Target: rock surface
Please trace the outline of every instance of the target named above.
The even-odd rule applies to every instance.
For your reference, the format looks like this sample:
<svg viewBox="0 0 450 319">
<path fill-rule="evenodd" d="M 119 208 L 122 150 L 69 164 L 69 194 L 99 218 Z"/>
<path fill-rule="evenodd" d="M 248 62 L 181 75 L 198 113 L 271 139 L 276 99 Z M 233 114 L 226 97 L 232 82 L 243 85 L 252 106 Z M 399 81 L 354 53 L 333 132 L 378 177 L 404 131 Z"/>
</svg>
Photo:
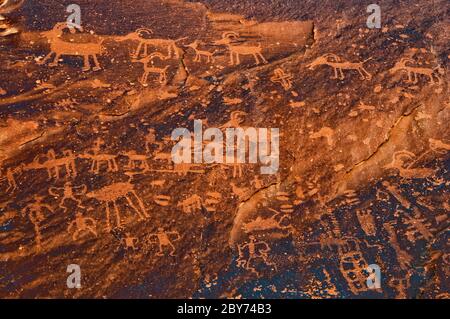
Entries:
<svg viewBox="0 0 450 319">
<path fill-rule="evenodd" d="M 366 6 L 359 1 L 294 1 L 214 0 L 210 1 L 154 0 L 80 0 L 82 28 L 66 28 L 67 6 L 75 1 L 26 1 L 19 9 L 3 13 L 7 18 L 3 31 L 14 27 L 21 32 L 0 37 L 0 298 L 356 298 L 449 298 L 448 194 L 450 157 L 448 69 L 450 55 L 448 1 L 381 0 L 382 29 L 368 29 Z M 194 120 L 202 120 L 204 128 L 251 127 L 280 129 L 280 166 L 276 175 L 262 175 L 258 164 L 228 165 L 211 164 L 175 165 L 170 160 L 172 130 L 180 127 L 193 131 Z M 81 289 L 67 289 L 67 266 L 81 266 Z M 381 288 L 368 289 L 366 266 L 376 264 L 381 270 Z M 51 52 L 62 54 L 58 59 L 43 59 Z M 144 79 L 144 65 L 152 68 Z"/>
</svg>

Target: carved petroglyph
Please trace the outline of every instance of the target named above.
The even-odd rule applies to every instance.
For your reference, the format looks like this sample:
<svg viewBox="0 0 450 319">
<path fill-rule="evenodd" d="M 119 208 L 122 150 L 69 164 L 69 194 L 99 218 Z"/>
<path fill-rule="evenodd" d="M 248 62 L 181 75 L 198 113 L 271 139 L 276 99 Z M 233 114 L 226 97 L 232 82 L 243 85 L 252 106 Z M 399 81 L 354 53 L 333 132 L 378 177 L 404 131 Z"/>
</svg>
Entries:
<svg viewBox="0 0 450 319">
<path fill-rule="evenodd" d="M 397 255 L 397 259 L 401 269 L 403 270 L 407 270 L 411 268 L 412 258 L 406 251 L 402 250 L 398 242 L 397 235 L 394 228 L 395 223 L 389 222 L 391 223 L 385 223 L 383 226 L 387 232 L 389 236 L 389 241 L 391 245 L 395 251 Z"/>
<path fill-rule="evenodd" d="M 245 233 L 249 233 L 259 231 L 276 231 L 278 230 L 283 232 L 288 231 L 286 232 L 291 233 L 295 230 L 290 224 L 290 217 L 287 215 L 282 216 L 284 212 L 280 212 L 270 208 L 267 208 L 274 214 L 267 218 L 259 216 L 250 222 L 242 224 L 242 228 Z"/>
<path fill-rule="evenodd" d="M 180 202 L 177 206 L 178 207 L 182 207 L 183 212 L 186 213 L 194 213 L 202 209 L 202 201 L 201 197 L 196 194 L 193 195 Z"/>
<path fill-rule="evenodd" d="M 41 250 L 42 248 L 42 241 L 41 228 L 40 224 L 45 220 L 44 212 L 47 211 L 53 213 L 54 211 L 52 207 L 42 202 L 43 197 L 39 196 L 34 196 L 34 202 L 27 205 L 22 211 L 22 216 L 25 217 L 26 215 L 34 227 L 35 233 L 36 249 Z"/>
<path fill-rule="evenodd" d="M 272 266 L 276 271 L 277 269 L 275 264 L 269 261 L 269 257 L 268 254 L 271 250 L 269 246 L 265 241 L 258 241 L 254 235 L 249 235 L 249 242 L 242 244 L 238 246 L 238 254 L 237 266 L 248 270 L 257 275 L 260 275 L 256 268 L 256 265 L 253 264 L 255 260 L 260 259 L 268 266 Z"/>
<path fill-rule="evenodd" d="M 360 75 L 362 80 L 372 80 L 372 75 L 364 68 L 364 64 L 373 58 L 370 58 L 362 62 L 354 63 L 346 61 L 334 54 L 328 53 L 318 58 L 312 62 L 307 66 L 310 70 L 314 70 L 317 66 L 326 65 L 331 66 L 334 70 L 334 78 L 331 79 L 337 79 L 344 80 L 345 76 L 343 70 L 356 70 Z"/>
<path fill-rule="evenodd" d="M 174 40 L 167 39 L 149 38 L 145 38 L 145 36 L 149 36 L 154 33 L 151 29 L 147 28 L 139 28 L 134 32 L 122 37 L 116 39 L 121 42 L 124 41 L 138 41 L 139 43 L 132 57 L 137 59 L 141 54 L 142 50 L 144 56 L 148 56 L 148 48 L 151 47 L 157 47 L 155 48 L 163 47 L 167 48 L 168 52 L 167 58 L 172 58 L 173 54 L 177 59 L 179 58 L 181 49 L 177 45 L 176 43 L 187 38 L 185 37 Z"/>
<path fill-rule="evenodd" d="M 130 151 L 122 154 L 128 158 L 128 162 L 126 166 L 126 170 L 127 169 L 133 170 L 142 168 L 144 173 L 145 172 L 150 171 L 150 166 L 149 166 L 147 161 L 148 159 L 147 155 L 145 155 L 137 154 L 136 151 Z"/>
<path fill-rule="evenodd" d="M 84 217 L 83 214 L 77 211 L 75 214 L 76 215 L 75 220 L 70 223 L 67 229 L 68 233 L 72 233 L 72 238 L 75 242 L 76 241 L 83 235 L 88 235 L 90 234 L 97 238 L 96 225 L 96 221 L 92 218 Z"/>
<path fill-rule="evenodd" d="M 428 77 L 430 84 L 441 84 L 442 80 L 438 72 L 439 66 L 435 68 L 414 67 L 406 65 L 409 63 L 412 64 L 417 64 L 417 62 L 410 58 L 402 58 L 399 62 L 398 61 L 390 71 L 391 74 L 404 71 L 407 72 L 408 78 L 408 82 L 413 84 L 417 84 L 419 80 L 418 75 L 422 75 Z"/>
<path fill-rule="evenodd" d="M 374 217 L 373 216 L 370 209 L 360 209 L 356 210 L 356 215 L 359 222 L 362 228 L 366 235 L 371 236 L 375 236 L 377 231 Z"/>
<path fill-rule="evenodd" d="M 128 204 L 131 208 L 138 216 L 139 220 L 143 220 L 149 216 L 141 199 L 136 193 L 134 189 L 134 185 L 129 182 L 119 182 L 104 187 L 95 191 L 90 192 L 85 195 L 89 198 L 92 198 L 104 203 L 106 208 L 106 225 L 107 231 L 111 231 L 110 214 L 110 205 L 112 205 L 115 212 L 116 220 L 116 226 L 119 227 L 121 226 L 121 222 L 120 211 L 118 205 L 118 201 L 121 199 L 125 199 Z M 133 203 L 133 199 L 136 203 L 137 201 L 137 206 Z"/>
<path fill-rule="evenodd" d="M 56 24 L 52 30 L 43 32 L 42 33 L 48 40 L 50 44 L 50 53 L 41 61 L 37 64 L 44 64 L 55 54 L 54 60 L 48 66 L 57 66 L 60 57 L 64 55 L 75 56 L 81 56 L 84 58 L 82 71 L 87 71 L 91 69 L 91 65 L 88 57 L 92 57 L 94 62 L 94 66 L 92 70 L 96 71 L 101 69 L 97 56 L 103 54 L 103 49 L 102 44 L 105 39 L 99 39 L 99 41 L 95 43 L 79 43 L 66 41 L 62 40 L 63 30 L 67 28 L 73 33 L 75 32 L 75 28 L 69 28 L 66 22 L 61 22 Z M 82 27 L 76 26 L 77 30 L 83 31 Z"/>
<path fill-rule="evenodd" d="M 274 70 L 273 74 L 274 75 L 270 78 L 271 82 L 280 84 L 286 91 L 292 88 L 292 83 L 293 75 L 289 73 L 285 73 L 283 69 L 279 68 L 278 68 Z"/>
<path fill-rule="evenodd" d="M 390 169 L 394 169 L 398 170 L 400 176 L 404 178 L 426 178 L 431 176 L 434 174 L 434 170 L 426 168 L 411 168 L 417 161 L 411 162 L 416 156 L 412 153 L 408 151 L 398 151 L 393 154 L 393 159 L 391 163 L 385 166 L 385 168 Z M 408 160 L 409 162 L 411 163 L 407 164 Z"/>
<path fill-rule="evenodd" d="M 158 79 L 161 84 L 167 84 L 167 71 L 170 66 L 168 64 L 164 67 L 158 67 L 154 66 L 154 60 L 157 58 L 161 60 L 166 60 L 167 57 L 158 52 L 156 52 L 144 57 L 140 59 L 135 58 L 131 61 L 134 62 L 143 63 L 144 70 L 143 74 L 139 80 L 139 81 L 143 86 L 147 86 L 148 76 L 151 74 L 156 74 L 160 77 Z"/>
<path fill-rule="evenodd" d="M 211 62 L 215 62 L 214 53 L 215 55 L 216 51 L 212 52 L 207 51 L 199 49 L 199 45 L 203 43 L 202 42 L 198 40 L 195 40 L 195 41 L 185 46 L 194 50 L 196 54 L 195 59 L 194 57 L 194 62 L 200 62 L 202 61 L 202 57 L 205 57 L 207 63 Z"/>
<path fill-rule="evenodd" d="M 262 47 L 260 42 L 258 46 L 254 46 L 242 45 L 236 44 L 236 42 L 239 38 L 239 34 L 232 32 L 226 32 L 222 34 L 222 39 L 214 42 L 214 45 L 226 45 L 230 53 L 230 65 L 237 65 L 241 64 L 240 57 L 242 55 L 246 56 L 251 55 L 254 57 L 256 64 L 261 64 L 260 58 L 264 63 L 268 63 L 262 54 Z"/>
<path fill-rule="evenodd" d="M 164 229 L 160 227 L 157 232 L 149 235 L 149 239 L 154 238 L 156 238 L 156 241 L 151 241 L 150 239 L 150 243 L 157 244 L 158 244 L 159 250 L 156 254 L 158 256 L 164 256 L 164 252 L 166 247 L 170 249 L 169 255 L 174 257 L 176 249 L 172 242 L 173 241 L 177 241 L 181 239 L 181 238 L 180 234 L 176 231 L 164 231 Z M 174 235 L 175 235 L 175 239 L 170 240 L 172 239 L 169 238 Z"/>
<path fill-rule="evenodd" d="M 11 0 L 5 0 L 0 3 L 0 37 L 5 37 L 19 33 L 19 30 L 8 22 L 4 16 L 1 14 L 6 14 L 14 11 L 18 9 L 23 5 L 24 1 L 24 0 L 15 1 Z"/>
<path fill-rule="evenodd" d="M 74 196 L 81 196 L 85 195 L 87 191 L 87 185 L 76 186 L 72 186 L 72 182 L 66 182 L 63 188 L 53 187 L 49 187 L 49 194 L 55 197 L 62 197 L 58 206 L 62 208 L 66 212 L 68 208 L 64 205 L 66 200 L 70 200 L 75 201 L 79 208 L 85 208 L 81 205 L 81 201 Z"/>
<path fill-rule="evenodd" d="M 9 192 L 13 192 L 18 188 L 15 176 L 17 174 L 21 174 L 24 170 L 25 165 L 21 164 L 19 166 L 12 168 L 7 168 L 5 173 L 5 177 L 0 178 L 0 180 L 6 179 L 8 184 L 8 188 L 6 190 L 7 194 Z"/>
<path fill-rule="evenodd" d="M 78 155 L 79 158 L 92 160 L 92 164 L 90 169 L 91 173 L 98 174 L 100 173 L 101 165 L 103 164 L 107 164 L 107 172 L 117 172 L 119 169 L 116 159 L 118 155 L 105 154 L 101 153 L 101 147 L 104 143 L 103 139 L 98 138 L 95 142 L 92 149 L 92 153 L 87 153 Z"/>
<path fill-rule="evenodd" d="M 24 170 L 45 169 L 47 170 L 49 180 L 53 178 L 60 179 L 60 168 L 63 167 L 65 168 L 66 175 L 70 177 L 77 177 L 77 172 L 75 162 L 76 158 L 71 150 L 67 150 L 63 151 L 64 156 L 60 158 L 56 158 L 56 154 L 54 150 L 50 149 L 47 154 L 41 155 L 36 156 L 33 162 L 29 164 L 25 165 Z M 43 163 L 40 159 L 44 159 Z"/>
</svg>

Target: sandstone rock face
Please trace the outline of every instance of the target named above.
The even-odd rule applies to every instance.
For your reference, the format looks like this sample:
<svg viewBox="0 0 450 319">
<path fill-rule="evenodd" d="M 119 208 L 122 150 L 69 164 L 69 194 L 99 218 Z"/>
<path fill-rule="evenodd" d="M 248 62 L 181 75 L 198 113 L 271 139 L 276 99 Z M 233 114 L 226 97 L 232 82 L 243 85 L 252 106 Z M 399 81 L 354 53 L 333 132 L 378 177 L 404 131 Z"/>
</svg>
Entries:
<svg viewBox="0 0 450 319">
<path fill-rule="evenodd" d="M 450 139 L 448 124 L 450 107 L 448 88 L 449 40 L 448 1 L 381 0 L 381 28 L 369 28 L 367 6 L 359 1 L 145 0 L 76 1 L 81 9 L 81 26 L 68 26 L 66 8 L 75 1 L 16 1 L 14 10 L 3 9 L 0 34 L 0 298 L 361 298 L 448 298 L 449 240 L 448 236 Z M 261 174 L 262 164 L 173 164 L 171 132 L 180 127 L 194 132 L 194 121 L 202 120 L 202 128 L 279 128 L 279 169 L 273 174 Z M 81 289 L 67 288 L 68 265 L 80 265 Z M 380 271 L 380 287 L 368 287 L 368 265 Z"/>
</svg>

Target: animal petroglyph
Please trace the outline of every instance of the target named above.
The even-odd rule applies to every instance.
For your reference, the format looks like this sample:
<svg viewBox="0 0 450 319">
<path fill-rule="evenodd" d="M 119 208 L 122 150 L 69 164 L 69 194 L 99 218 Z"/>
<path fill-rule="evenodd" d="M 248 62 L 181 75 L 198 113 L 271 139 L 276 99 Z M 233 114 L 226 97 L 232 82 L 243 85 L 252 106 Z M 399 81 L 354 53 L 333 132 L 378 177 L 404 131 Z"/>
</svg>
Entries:
<svg viewBox="0 0 450 319">
<path fill-rule="evenodd" d="M 195 41 L 185 46 L 194 50 L 196 54 L 195 59 L 194 57 L 194 62 L 200 62 L 203 60 L 200 58 L 205 57 L 206 59 L 206 61 L 207 63 L 216 61 L 215 60 L 214 55 L 216 51 L 212 52 L 201 50 L 199 49 L 199 45 L 203 43 L 202 42 L 198 40 L 195 40 Z"/>
<path fill-rule="evenodd" d="M 139 81 L 143 86 L 147 86 L 148 76 L 151 74 L 157 74 L 159 77 L 159 81 L 162 85 L 167 83 L 167 71 L 170 66 L 168 65 L 164 67 L 158 67 L 154 66 L 154 60 L 157 58 L 161 60 L 165 60 L 168 58 L 158 52 L 149 55 L 143 58 L 139 59 L 132 59 L 132 62 L 137 62 L 142 63 L 144 68 L 144 72 Z"/>
<path fill-rule="evenodd" d="M 60 158 L 56 158 L 56 154 L 54 150 L 50 149 L 46 154 L 42 155 L 42 154 L 35 157 L 33 162 L 29 164 L 25 165 L 24 170 L 45 169 L 47 170 L 49 180 L 53 178 L 60 179 L 60 168 L 63 167 L 65 168 L 66 175 L 70 177 L 76 177 L 77 173 L 75 161 L 76 158 L 71 150 L 67 150 L 63 151 L 64 156 Z M 45 161 L 41 162 L 42 158 Z"/>
<path fill-rule="evenodd" d="M 273 74 L 274 75 L 270 78 L 271 82 L 280 84 L 285 90 L 288 90 L 292 88 L 292 83 L 293 75 L 289 73 L 285 73 L 283 69 L 279 68 L 278 68 L 274 70 Z"/>
<path fill-rule="evenodd" d="M 391 163 L 384 167 L 388 169 L 390 168 L 398 170 L 400 176 L 404 178 L 426 178 L 431 176 L 434 174 L 434 170 L 426 168 L 410 168 L 418 161 L 412 161 L 416 156 L 412 153 L 408 151 L 401 151 L 393 153 L 393 159 Z M 405 163 L 410 160 L 409 164 Z"/>
<path fill-rule="evenodd" d="M 76 212 L 76 215 L 75 220 L 70 223 L 67 229 L 68 233 L 72 233 L 72 239 L 75 241 L 79 239 L 81 235 L 86 235 L 90 234 L 95 236 L 93 237 L 97 237 L 96 226 L 96 222 L 93 218 L 84 217 L 80 212 Z"/>
<path fill-rule="evenodd" d="M 240 58 L 241 55 L 247 56 L 252 55 L 255 59 L 256 64 L 261 64 L 260 58 L 264 63 L 268 63 L 262 54 L 262 47 L 260 42 L 258 46 L 239 45 L 234 42 L 239 39 L 239 35 L 235 32 L 226 32 L 222 34 L 222 39 L 214 42 L 214 45 L 226 45 L 230 53 L 230 65 L 238 65 L 241 63 Z"/>
<path fill-rule="evenodd" d="M 57 66 L 60 57 L 64 55 L 75 56 L 83 56 L 83 71 L 88 71 L 92 68 L 88 57 L 92 57 L 94 62 L 94 66 L 92 70 L 96 71 L 101 69 L 97 56 L 103 54 L 103 49 L 102 44 L 105 39 L 99 39 L 99 41 L 95 43 L 80 43 L 65 41 L 61 39 L 64 29 L 68 28 L 72 33 L 75 32 L 75 28 L 69 28 L 66 22 L 56 24 L 52 30 L 43 32 L 42 35 L 45 36 L 50 44 L 50 53 L 41 61 L 37 64 L 44 64 L 55 54 L 54 60 L 48 66 Z M 77 26 L 80 31 L 83 31 L 81 27 Z"/>
<path fill-rule="evenodd" d="M 116 39 L 121 42 L 124 41 L 138 41 L 139 43 L 132 57 L 137 59 L 141 54 L 142 50 L 144 56 L 148 56 L 148 48 L 151 47 L 157 47 L 155 48 L 163 47 L 167 48 L 168 52 L 167 58 L 172 58 L 173 54 L 177 59 L 179 58 L 181 49 L 177 46 L 177 42 L 184 40 L 186 37 L 181 38 L 174 40 L 167 39 L 149 38 L 145 38 L 145 36 L 150 36 L 154 33 L 151 29 L 147 28 L 139 28 L 134 32 L 122 37 Z"/>
<path fill-rule="evenodd" d="M 177 206 L 179 207 L 181 206 L 184 213 L 194 213 L 202 209 L 202 201 L 201 197 L 196 194 L 195 194 L 180 202 Z"/>
<path fill-rule="evenodd" d="M 79 158 L 92 160 L 92 164 L 90 169 L 91 173 L 98 174 L 100 173 L 101 165 L 103 164 L 107 164 L 107 172 L 117 172 L 119 169 L 116 159 L 118 155 L 105 154 L 101 153 L 101 147 L 104 143 L 103 139 L 98 138 L 95 142 L 94 146 L 92 149 L 92 153 L 87 153 L 78 155 Z"/>
<path fill-rule="evenodd" d="M 254 235 L 249 235 L 249 242 L 243 244 L 238 246 L 238 252 L 239 254 L 237 262 L 237 266 L 241 267 L 254 273 L 259 276 L 259 273 L 253 263 L 255 260 L 260 259 L 268 266 L 272 266 L 276 271 L 277 269 L 275 264 L 269 261 L 269 257 L 268 254 L 271 250 L 268 244 L 264 241 L 258 241 Z M 247 251 L 247 258 L 245 252 L 245 251 Z"/>
<path fill-rule="evenodd" d="M 283 225 L 284 221 L 289 221 L 290 217 L 286 215 L 284 217 L 282 212 L 279 212 L 273 209 L 269 208 L 270 211 L 274 213 L 273 215 L 267 218 L 264 218 L 260 216 L 257 217 L 253 220 L 249 222 L 242 225 L 242 229 L 243 229 L 245 233 L 249 233 L 259 231 L 277 230 L 286 231 L 290 233 L 294 231 L 293 225 Z"/>
<path fill-rule="evenodd" d="M 78 199 L 74 196 L 82 196 L 86 194 L 87 190 L 87 189 L 86 185 L 76 186 L 72 186 L 72 182 L 66 182 L 63 188 L 51 187 L 49 189 L 49 194 L 55 197 L 62 197 L 62 198 L 59 204 L 59 207 L 63 208 L 64 211 L 67 211 L 68 207 L 64 206 L 66 200 L 71 200 L 76 202 L 78 207 L 83 208 L 84 208 L 81 204 L 81 200 Z"/>
<path fill-rule="evenodd" d="M 116 220 L 116 226 L 119 227 L 121 226 L 121 219 L 118 204 L 119 199 L 125 199 L 134 212 L 138 214 L 139 220 L 143 220 L 148 217 L 149 217 L 142 201 L 136 193 L 134 189 L 134 185 L 129 182 L 119 182 L 104 187 L 98 190 L 87 193 L 86 195 L 88 198 L 92 198 L 104 203 L 106 208 L 106 225 L 107 231 L 111 231 L 110 214 L 110 205 L 112 204 L 115 212 Z M 133 198 L 136 203 L 137 201 L 137 207 L 133 202 Z"/>
<path fill-rule="evenodd" d="M 409 58 L 403 58 L 399 61 L 398 61 L 390 71 L 391 74 L 398 72 L 403 72 L 403 71 L 407 72 L 408 78 L 408 82 L 415 84 L 417 84 L 419 80 L 418 75 L 422 75 L 428 77 L 430 84 L 441 84 L 442 80 L 438 73 L 439 66 L 435 68 L 414 67 L 406 65 L 409 63 L 413 64 L 417 64 L 413 59 Z"/>
<path fill-rule="evenodd" d="M 22 215 L 23 217 L 27 216 L 31 223 L 33 224 L 35 232 L 35 236 L 36 246 L 38 250 L 42 250 L 42 237 L 40 229 L 40 225 L 45 219 L 44 212 L 47 211 L 53 213 L 54 211 L 51 206 L 44 203 L 42 203 L 43 197 L 39 196 L 35 196 L 34 202 L 27 205 L 22 211 Z"/>
<path fill-rule="evenodd" d="M 164 251 L 166 247 L 168 247 L 170 251 L 169 255 L 174 257 L 176 249 L 172 242 L 173 241 L 177 241 L 181 239 L 181 238 L 180 234 L 176 231 L 167 231 L 169 232 L 164 231 L 164 229 L 160 227 L 157 232 L 149 235 L 149 239 L 154 238 L 156 238 L 156 241 L 151 241 L 150 239 L 150 243 L 157 244 L 158 244 L 159 250 L 156 255 L 159 256 L 164 256 Z M 174 234 L 176 238 L 171 240 L 169 236 L 173 236 Z"/>
<path fill-rule="evenodd" d="M 136 151 L 131 151 L 123 153 L 124 156 L 128 157 L 128 162 L 126 168 L 127 169 L 133 170 L 137 169 L 142 168 L 144 172 L 150 171 L 150 168 L 147 162 L 148 158 L 147 159 L 147 155 L 141 155 L 136 153 Z"/>
<path fill-rule="evenodd" d="M 354 63 L 346 61 L 341 58 L 337 55 L 328 53 L 318 58 L 312 62 L 307 66 L 310 70 L 314 70 L 317 66 L 324 65 L 328 65 L 334 69 L 334 78 L 331 79 L 337 79 L 344 80 L 345 76 L 343 70 L 356 70 L 360 75 L 362 80 L 372 80 L 372 75 L 364 68 L 364 64 L 372 58 L 370 58 L 362 62 Z"/>
</svg>

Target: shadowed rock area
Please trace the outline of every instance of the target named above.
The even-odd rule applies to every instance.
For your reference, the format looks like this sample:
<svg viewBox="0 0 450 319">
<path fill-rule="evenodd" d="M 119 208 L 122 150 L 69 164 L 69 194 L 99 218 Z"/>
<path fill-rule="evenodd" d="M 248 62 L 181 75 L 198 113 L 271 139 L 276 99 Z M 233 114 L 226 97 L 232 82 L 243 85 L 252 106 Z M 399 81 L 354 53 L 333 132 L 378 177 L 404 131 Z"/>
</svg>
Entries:
<svg viewBox="0 0 450 319">
<path fill-rule="evenodd" d="M 449 298 L 449 239 L 448 235 L 450 140 L 448 124 L 450 107 L 448 90 L 449 42 L 449 2 L 444 0 L 378 1 L 382 11 L 381 29 L 367 28 L 367 5 L 357 1 L 218 0 L 204 1 L 160 0 L 76 0 L 81 9 L 81 26 L 68 26 L 66 8 L 75 1 L 0 1 L 0 91 L 0 298 Z M 202 120 L 203 131 L 209 128 L 280 128 L 279 167 L 275 174 L 261 174 L 262 164 L 174 164 L 172 132 L 179 127 L 194 131 L 194 120 Z M 67 288 L 68 264 L 81 266 L 81 289 Z M 379 289 L 367 287 L 368 265 L 377 265 L 382 275 Z"/>
</svg>

